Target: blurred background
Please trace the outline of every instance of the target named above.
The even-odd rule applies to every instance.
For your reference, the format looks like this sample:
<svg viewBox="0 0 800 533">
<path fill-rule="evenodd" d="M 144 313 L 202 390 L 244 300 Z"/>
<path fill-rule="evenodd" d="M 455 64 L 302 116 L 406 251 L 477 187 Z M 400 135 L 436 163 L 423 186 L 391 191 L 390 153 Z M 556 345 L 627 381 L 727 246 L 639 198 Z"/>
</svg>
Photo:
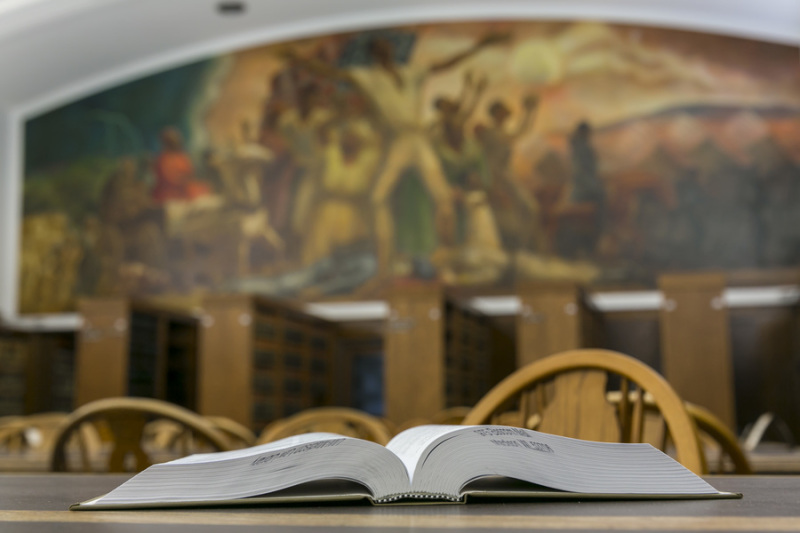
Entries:
<svg viewBox="0 0 800 533">
<path fill-rule="evenodd" d="M 456 406 L 470 406 L 515 368 L 566 348 L 602 347 L 628 353 L 663 373 L 682 397 L 709 409 L 744 440 L 756 424 L 790 449 L 800 435 L 800 358 L 797 287 L 800 273 L 800 10 L 794 2 L 508 1 L 488 7 L 467 0 L 422 2 L 302 1 L 0 0 L 0 304 L 0 416 L 69 410 L 104 397 L 139 396 L 163 399 L 210 416 L 227 416 L 254 430 L 309 407 L 346 405 L 401 424 Z"/>
</svg>

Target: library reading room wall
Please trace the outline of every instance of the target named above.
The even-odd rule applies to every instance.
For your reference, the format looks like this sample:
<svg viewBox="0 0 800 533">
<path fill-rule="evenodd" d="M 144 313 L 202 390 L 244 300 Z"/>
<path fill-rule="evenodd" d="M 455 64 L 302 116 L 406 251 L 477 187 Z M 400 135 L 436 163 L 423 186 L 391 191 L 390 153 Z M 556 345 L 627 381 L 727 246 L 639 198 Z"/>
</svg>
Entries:
<svg viewBox="0 0 800 533">
<path fill-rule="evenodd" d="M 137 79 L 31 118 L 26 124 L 18 304 L 21 314 L 73 311 L 80 297 L 225 290 L 309 300 L 374 297 L 399 278 L 436 280 L 453 285 L 508 286 L 529 279 L 561 278 L 620 286 L 653 286 L 658 271 L 795 267 L 800 259 L 800 78 L 795 47 L 692 32 L 588 22 L 511 22 L 429 24 L 332 35 L 242 50 Z"/>
</svg>

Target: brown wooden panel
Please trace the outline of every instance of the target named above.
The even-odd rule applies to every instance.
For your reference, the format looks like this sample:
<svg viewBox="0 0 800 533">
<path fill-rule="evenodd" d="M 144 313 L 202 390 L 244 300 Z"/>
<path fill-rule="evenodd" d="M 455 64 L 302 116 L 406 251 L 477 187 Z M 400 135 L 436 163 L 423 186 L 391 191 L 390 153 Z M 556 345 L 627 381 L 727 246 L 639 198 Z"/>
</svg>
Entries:
<svg viewBox="0 0 800 533">
<path fill-rule="evenodd" d="M 657 282 L 664 295 L 664 304 L 660 315 L 662 352 L 661 357 L 662 372 L 678 393 L 686 400 L 705 407 L 718 417 L 732 430 L 736 431 L 733 373 L 730 342 L 729 315 L 722 298 L 725 282 L 725 275 L 713 273 L 662 275 Z"/>
<path fill-rule="evenodd" d="M 384 385 L 385 417 L 398 424 L 414 418 L 428 418 L 445 407 L 446 395 L 445 386 L 446 380 L 444 358 L 444 322 L 443 295 L 441 289 L 435 286 L 396 288 L 389 297 L 390 312 L 385 335 Z"/>
<path fill-rule="evenodd" d="M 197 409 L 200 414 L 211 416 L 225 416 L 249 427 L 251 423 L 253 348 L 253 337 L 251 328 L 254 313 L 251 298 L 241 295 L 215 295 L 206 297 L 203 303 L 203 315 L 200 328 L 197 364 Z"/>
<path fill-rule="evenodd" d="M 84 319 L 77 340 L 75 375 L 75 403 L 76 407 L 97 399 L 127 395 L 128 349 L 130 338 L 129 305 L 127 299 L 120 297 L 114 298 L 97 298 L 82 300 L 78 302 L 78 311 Z"/>
<path fill-rule="evenodd" d="M 583 324 L 585 311 L 580 289 L 575 283 L 565 282 L 529 283 L 518 288 L 518 293 L 521 303 L 521 311 L 517 319 L 517 368 L 549 355 L 565 350 L 586 347 L 584 339 L 585 325 Z"/>
</svg>

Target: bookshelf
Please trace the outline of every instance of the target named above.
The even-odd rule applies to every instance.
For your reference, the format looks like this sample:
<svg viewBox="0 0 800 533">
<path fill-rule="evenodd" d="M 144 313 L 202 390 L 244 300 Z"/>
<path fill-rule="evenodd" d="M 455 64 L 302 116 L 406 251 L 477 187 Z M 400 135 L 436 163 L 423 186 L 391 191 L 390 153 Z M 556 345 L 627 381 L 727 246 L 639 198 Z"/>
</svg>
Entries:
<svg viewBox="0 0 800 533">
<path fill-rule="evenodd" d="M 49 332 L 27 332 L 0 330 L 0 416 L 15 416 L 50 411 L 68 412 L 72 409 L 74 392 L 73 383 L 75 348 L 74 334 L 70 332 L 53 331 Z"/>
<path fill-rule="evenodd" d="M 307 408 L 330 405 L 345 401 L 347 383 L 342 380 L 337 347 L 339 327 L 335 324 L 310 315 L 290 304 L 262 297 L 243 295 L 221 295 L 204 297 L 202 325 L 198 355 L 198 409 L 202 414 L 226 416 L 258 430 L 274 420 L 293 414 Z"/>
<path fill-rule="evenodd" d="M 164 400 L 192 409 L 196 409 L 196 358 L 200 320 L 195 311 L 146 301 L 120 297 L 81 300 L 77 305 L 84 321 L 78 333 L 75 381 L 77 406 L 102 398 L 121 396 L 149 397 Z"/>
</svg>

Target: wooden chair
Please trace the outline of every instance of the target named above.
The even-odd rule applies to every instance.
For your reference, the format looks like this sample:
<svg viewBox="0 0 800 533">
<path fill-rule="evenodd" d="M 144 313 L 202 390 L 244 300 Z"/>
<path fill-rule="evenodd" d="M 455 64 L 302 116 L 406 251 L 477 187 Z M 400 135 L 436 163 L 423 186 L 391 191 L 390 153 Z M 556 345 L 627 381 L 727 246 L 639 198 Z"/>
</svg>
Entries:
<svg viewBox="0 0 800 533">
<path fill-rule="evenodd" d="M 440 411 L 431 417 L 431 424 L 454 425 L 461 424 L 466 416 L 472 411 L 472 407 L 462 406 L 457 406 L 455 407 L 450 407 Z"/>
<path fill-rule="evenodd" d="M 142 470 L 153 463 L 169 459 L 169 450 L 155 448 L 148 441 L 146 427 L 151 421 L 163 419 L 192 431 L 195 451 L 226 451 L 230 449 L 227 441 L 209 422 L 199 415 L 184 408 L 158 400 L 146 398 L 108 398 L 91 402 L 77 409 L 68 418 L 56 437 L 50 462 L 51 470 L 57 472 L 70 471 L 77 461 L 77 471 L 133 472 Z M 86 439 L 87 431 L 98 435 L 93 446 Z"/>
<path fill-rule="evenodd" d="M 396 434 L 413 427 L 430 424 L 453 425 L 459 425 L 471 410 L 471 407 L 463 406 L 456 406 L 444 409 L 438 412 L 429 418 L 414 418 L 406 421 L 397 427 L 393 434 Z"/>
<path fill-rule="evenodd" d="M 150 422 L 145 426 L 143 442 L 147 444 L 154 449 L 169 450 L 182 455 L 190 454 L 194 443 L 194 436 L 191 428 L 173 420 L 167 419 L 158 419 Z M 218 416 L 204 416 L 205 420 L 224 437 L 230 449 L 239 449 L 256 445 L 256 436 L 248 428 L 229 418 Z"/>
<path fill-rule="evenodd" d="M 270 442 L 290 436 L 312 432 L 328 432 L 365 439 L 384 445 L 391 439 L 392 434 L 390 430 L 379 418 L 355 409 L 340 407 L 321 407 L 306 410 L 272 423 L 263 430 L 258 439 L 259 444 Z"/>
<path fill-rule="evenodd" d="M 5 416 L 0 418 L 0 451 L 7 453 L 17 453 L 22 451 L 26 446 L 26 441 L 23 429 L 24 427 L 22 421 L 25 418 L 21 416 Z"/>
<path fill-rule="evenodd" d="M 251 430 L 243 425 L 229 418 L 220 416 L 206 416 L 205 418 L 211 423 L 213 427 L 223 434 L 232 448 L 243 448 L 252 446 L 256 444 L 257 438 Z"/>
<path fill-rule="evenodd" d="M 68 417 L 68 413 L 54 412 L 46 412 L 22 416 L 4 417 L 0 418 L 0 450 L 7 452 L 16 452 L 21 453 L 50 451 L 56 432 L 65 422 Z"/>
<path fill-rule="evenodd" d="M 704 466 L 695 426 L 682 401 L 666 381 L 654 370 L 632 357 L 612 351 L 593 349 L 578 349 L 564 352 L 540 359 L 517 370 L 498 384 L 479 401 L 462 423 L 469 425 L 492 423 L 522 427 L 582 439 L 612 442 L 643 442 L 645 434 L 645 392 L 650 394 L 672 440 L 678 461 L 695 473 L 703 474 Z M 607 400 L 608 390 L 619 390 L 621 398 L 616 404 Z"/>
<path fill-rule="evenodd" d="M 740 475 L 746 475 L 754 473 L 749 461 L 736 437 L 721 420 L 708 410 L 702 407 L 685 401 L 686 408 L 696 425 L 701 443 L 703 447 L 707 473 L 720 474 L 731 472 Z M 710 461 L 712 455 L 718 456 L 716 461 Z"/>
<path fill-rule="evenodd" d="M 734 434 L 723 424 L 721 420 L 708 410 L 690 402 L 683 403 L 696 428 L 703 459 L 703 472 L 707 474 L 718 474 L 733 473 L 739 475 L 753 474 L 753 471 L 743 450 Z M 645 433 L 644 441 L 648 442 L 665 450 L 669 445 L 669 435 L 664 431 L 661 416 L 654 404 L 652 395 L 648 393 L 644 397 L 644 403 L 646 411 L 645 418 L 650 420 L 649 431 Z M 617 404 L 621 397 L 620 391 L 612 391 L 607 394 L 607 400 L 613 404 Z M 634 402 L 637 392 L 631 392 L 629 401 Z"/>
</svg>

